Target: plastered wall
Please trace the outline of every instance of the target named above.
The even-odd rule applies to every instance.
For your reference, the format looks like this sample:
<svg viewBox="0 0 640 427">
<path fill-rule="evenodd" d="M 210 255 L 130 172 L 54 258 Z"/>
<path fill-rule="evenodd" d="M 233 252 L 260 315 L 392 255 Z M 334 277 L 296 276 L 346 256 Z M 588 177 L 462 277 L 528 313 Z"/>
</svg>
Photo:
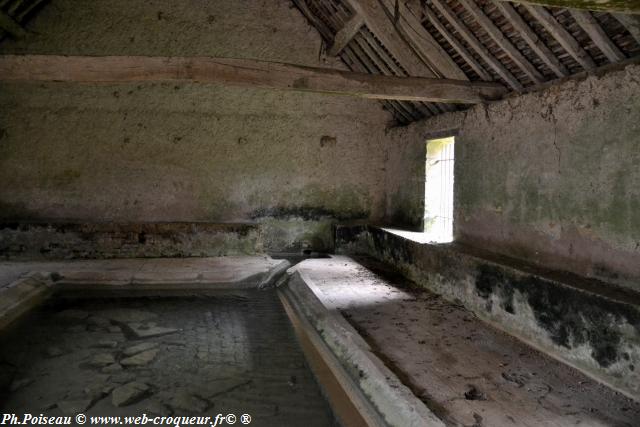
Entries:
<svg viewBox="0 0 640 427">
<path fill-rule="evenodd" d="M 0 219 L 88 222 L 265 222 L 266 248 L 284 249 L 311 246 L 321 249 L 331 245 L 331 222 L 355 219 L 377 221 L 385 215 L 384 151 L 380 148 L 390 117 L 377 102 L 352 98 L 207 85 L 148 83 L 111 85 L 49 84 L 0 84 Z M 1 54 L 216 56 L 259 59 L 336 68 L 344 65 L 321 54 L 321 38 L 289 0 L 268 0 L 204 1 L 59 0 L 52 2 L 28 25 L 32 35 L 24 41 L 6 41 L 0 44 Z"/>
<path fill-rule="evenodd" d="M 404 185 L 424 175 L 424 140 L 432 135 L 456 134 L 455 218 L 454 233 L 459 241 L 556 269 L 562 269 L 640 290 L 640 65 L 630 65 L 623 69 L 579 80 L 573 80 L 536 92 L 487 105 L 479 105 L 466 112 L 445 115 L 392 131 L 389 137 L 404 146 L 398 168 L 389 168 L 388 173 L 396 183 L 387 192 L 401 202 L 388 199 L 387 211 L 390 216 L 398 211 L 419 212 L 423 188 Z"/>
</svg>

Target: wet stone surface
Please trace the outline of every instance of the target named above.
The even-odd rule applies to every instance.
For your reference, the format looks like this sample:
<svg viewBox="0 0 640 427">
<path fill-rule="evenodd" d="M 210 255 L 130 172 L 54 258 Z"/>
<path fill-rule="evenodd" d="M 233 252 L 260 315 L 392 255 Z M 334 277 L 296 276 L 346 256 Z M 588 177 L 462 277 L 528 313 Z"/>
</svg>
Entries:
<svg viewBox="0 0 640 427">
<path fill-rule="evenodd" d="M 327 426 L 336 425 L 331 413 L 296 341 L 293 331 L 274 291 L 235 291 L 204 298 L 105 299 L 55 300 L 0 337 L 0 409 L 4 412 L 55 415 L 74 415 L 79 412 L 91 415 L 214 415 L 220 413 L 251 414 L 254 426 L 288 425 Z"/>
</svg>

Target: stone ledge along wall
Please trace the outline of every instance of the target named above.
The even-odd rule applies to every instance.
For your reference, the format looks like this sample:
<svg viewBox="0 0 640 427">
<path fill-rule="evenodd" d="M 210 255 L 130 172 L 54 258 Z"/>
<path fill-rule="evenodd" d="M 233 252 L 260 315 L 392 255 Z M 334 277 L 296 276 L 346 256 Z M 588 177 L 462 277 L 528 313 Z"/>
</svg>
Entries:
<svg viewBox="0 0 640 427">
<path fill-rule="evenodd" d="M 327 250 L 333 246 L 331 225 L 337 221 L 361 220 L 377 221 L 384 216 L 384 151 L 380 148 L 390 117 L 375 101 L 311 94 L 228 87 L 214 85 L 149 83 L 87 85 L 62 83 L 0 84 L 0 221 L 88 224 L 95 223 L 261 223 L 261 249 L 272 251 Z M 225 1 L 108 1 L 58 0 L 47 5 L 28 26 L 32 34 L 23 41 L 4 40 L 0 47 L 0 54 L 211 56 L 261 59 L 332 68 L 345 68 L 339 61 L 321 55 L 321 38 L 289 0 L 234 1 L 232 7 Z"/>
<path fill-rule="evenodd" d="M 460 244 L 432 245 L 418 243 L 376 227 L 360 226 L 339 226 L 336 230 L 337 253 L 367 254 L 394 266 L 413 282 L 464 306 L 483 319 L 550 355 L 578 369 L 635 399 L 640 398 L 640 295 L 628 289 L 605 284 L 594 279 L 585 279 L 573 274 L 544 271 L 522 262 L 493 254 Z"/>
<path fill-rule="evenodd" d="M 391 143 L 398 143 L 404 149 L 395 155 L 400 159 L 387 169 L 389 177 L 387 211 L 389 218 L 410 212 L 414 223 L 419 223 L 424 187 L 418 183 L 424 176 L 424 142 L 429 137 L 456 134 L 455 160 L 454 233 L 457 241 L 552 268 L 563 270 L 640 290 L 640 64 L 598 75 L 570 81 L 536 92 L 490 104 L 477 106 L 465 112 L 443 115 L 389 132 Z"/>
</svg>

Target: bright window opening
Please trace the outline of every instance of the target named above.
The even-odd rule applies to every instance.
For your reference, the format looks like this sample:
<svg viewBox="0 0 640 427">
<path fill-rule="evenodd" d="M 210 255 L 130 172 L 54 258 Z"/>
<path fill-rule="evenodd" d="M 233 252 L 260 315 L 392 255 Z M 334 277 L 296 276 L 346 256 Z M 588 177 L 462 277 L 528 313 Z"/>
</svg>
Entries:
<svg viewBox="0 0 640 427">
<path fill-rule="evenodd" d="M 453 241 L 453 205 L 454 161 L 454 137 L 427 140 L 426 161 L 424 231 L 426 235 L 426 240 L 438 243 L 444 243 Z"/>
</svg>

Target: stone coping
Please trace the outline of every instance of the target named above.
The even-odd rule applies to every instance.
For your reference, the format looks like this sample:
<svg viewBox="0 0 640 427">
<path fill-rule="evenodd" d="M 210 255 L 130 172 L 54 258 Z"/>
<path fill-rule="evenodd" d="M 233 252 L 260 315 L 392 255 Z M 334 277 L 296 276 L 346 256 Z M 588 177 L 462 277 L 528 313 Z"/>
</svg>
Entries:
<svg viewBox="0 0 640 427">
<path fill-rule="evenodd" d="M 302 268 L 298 269 L 294 266 L 288 271 L 290 278 L 287 285 L 283 287 L 302 315 L 312 326 L 339 361 L 342 367 L 356 386 L 383 420 L 383 425 L 403 427 L 433 426 L 438 427 L 445 425 L 423 402 L 419 400 L 375 354 L 368 344 L 341 314 L 326 307 L 317 296 L 318 285 Z"/>
<path fill-rule="evenodd" d="M 281 272 L 291 264 L 285 260 L 277 260 L 264 256 L 252 256 L 191 259 L 129 259 L 119 260 L 52 262 L 27 262 L 23 263 L 11 262 L 0 263 L 0 270 L 5 272 L 4 278 L 15 278 L 8 283 L 0 283 L 0 329 L 3 329 L 54 294 L 70 292 L 75 295 L 89 296 L 95 293 L 108 293 L 117 292 L 119 296 L 130 294 L 137 297 L 142 293 L 147 295 L 162 291 L 177 295 L 197 291 L 204 291 L 263 287 L 273 285 L 277 278 L 276 273 Z"/>
</svg>

